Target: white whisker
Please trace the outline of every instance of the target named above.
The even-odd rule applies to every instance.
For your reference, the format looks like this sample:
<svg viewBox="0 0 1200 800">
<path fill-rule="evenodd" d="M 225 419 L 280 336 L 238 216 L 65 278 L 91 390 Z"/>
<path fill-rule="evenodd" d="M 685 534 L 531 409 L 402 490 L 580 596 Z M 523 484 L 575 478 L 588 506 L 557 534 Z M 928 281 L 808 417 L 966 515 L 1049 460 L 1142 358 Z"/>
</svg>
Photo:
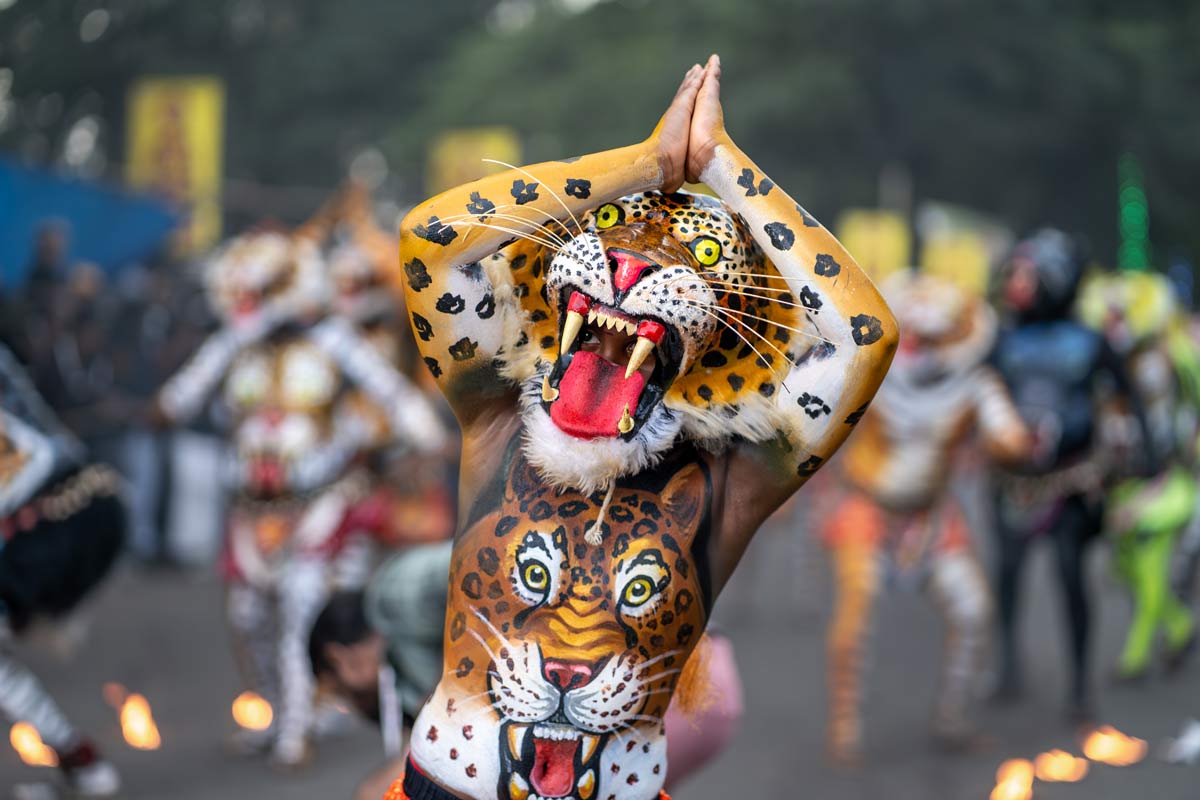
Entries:
<svg viewBox="0 0 1200 800">
<path fill-rule="evenodd" d="M 509 233 L 519 239 L 523 239 L 543 246 L 556 252 L 562 252 L 560 247 L 551 241 L 529 234 L 525 232 L 502 226 L 479 221 L 471 222 L 460 222 L 454 224 L 469 228 L 485 228 Z"/>
<path fill-rule="evenodd" d="M 543 181 L 524 169 L 498 160 L 485 158 L 484 162 L 496 164 L 520 172 L 535 182 L 542 188 L 549 192 L 554 199 L 560 204 L 570 217 L 578 230 L 582 231 L 582 226 L 569 207 L 561 197 Z"/>
<path fill-rule="evenodd" d="M 556 242 L 560 246 L 566 246 L 567 242 L 552 230 L 536 221 L 515 215 L 505 214 L 492 211 L 485 214 L 461 214 L 451 215 L 439 220 L 445 223 L 452 224 L 466 220 L 487 224 L 489 218 L 494 218 L 528 225 L 539 233 Z"/>
</svg>

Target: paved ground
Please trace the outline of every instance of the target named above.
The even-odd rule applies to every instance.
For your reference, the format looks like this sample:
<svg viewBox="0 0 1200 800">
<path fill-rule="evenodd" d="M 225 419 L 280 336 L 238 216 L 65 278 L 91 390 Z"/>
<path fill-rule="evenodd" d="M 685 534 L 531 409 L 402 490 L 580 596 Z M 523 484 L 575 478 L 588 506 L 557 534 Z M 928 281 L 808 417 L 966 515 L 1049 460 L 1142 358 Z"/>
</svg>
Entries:
<svg viewBox="0 0 1200 800">
<path fill-rule="evenodd" d="M 998 743 L 989 753 L 953 758 L 938 755 L 929 748 L 925 733 L 940 645 L 937 618 L 920 596 L 894 592 L 879 618 L 873 651 L 866 765 L 854 773 L 831 769 L 823 761 L 822 730 L 824 719 L 822 636 L 829 592 L 820 556 L 806 558 L 789 537 L 768 531 L 756 542 L 720 603 L 717 617 L 735 641 L 746 688 L 747 709 L 742 732 L 724 757 L 675 793 L 686 800 L 726 800 L 730 797 L 917 800 L 985 800 L 996 765 L 1005 758 L 1074 745 L 1072 730 L 1060 720 L 1059 619 L 1045 551 L 1031 567 L 1026 641 L 1033 697 L 1020 709 L 984 715 Z M 158 800 L 324 798 L 347 798 L 356 780 L 381 760 L 378 740 L 365 729 L 323 746 L 314 767 L 302 775 L 279 775 L 260 763 L 226 757 L 220 743 L 231 727 L 229 704 L 238 689 L 219 615 L 219 585 L 207 575 L 144 573 L 128 567 L 105 587 L 93 612 L 92 632 L 73 663 L 61 660 L 44 643 L 21 650 L 83 726 L 90 729 L 126 775 L 129 798 Z M 1175 681 L 1156 680 L 1137 689 L 1103 689 L 1104 718 L 1121 729 L 1157 743 L 1176 729 L 1186 714 L 1200 713 L 1200 666 Z M 1097 767 L 1082 785 L 1038 785 L 1037 800 L 1099 800 L 1137 797 L 1172 800 L 1200 797 L 1200 768 L 1171 767 L 1150 761 L 1129 769 Z M 114 680 L 148 696 L 162 733 L 163 747 L 157 752 L 136 752 L 122 745 L 113 711 L 102 699 L 101 685 Z M 1097 557 L 1093 576 L 1102 593 L 1097 673 L 1108 670 L 1128 611 Z M 53 773 L 22 766 L 8 746 L 0 743 L 0 791 L 18 782 L 44 780 Z"/>
</svg>

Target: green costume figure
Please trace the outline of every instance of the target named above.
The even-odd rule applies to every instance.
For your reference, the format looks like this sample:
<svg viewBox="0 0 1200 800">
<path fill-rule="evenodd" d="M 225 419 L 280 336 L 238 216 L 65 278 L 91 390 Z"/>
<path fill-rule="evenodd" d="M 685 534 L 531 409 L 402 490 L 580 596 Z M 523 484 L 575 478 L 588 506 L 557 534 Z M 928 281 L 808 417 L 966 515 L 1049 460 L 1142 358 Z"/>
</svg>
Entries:
<svg viewBox="0 0 1200 800">
<path fill-rule="evenodd" d="M 1117 669 L 1118 680 L 1140 679 L 1147 672 L 1158 634 L 1163 633 L 1167 669 L 1179 667 L 1195 644 L 1196 624 L 1191 611 L 1171 590 L 1171 561 L 1181 534 L 1194 514 L 1197 501 L 1196 473 L 1197 449 L 1196 422 L 1200 401 L 1200 350 L 1187 334 L 1170 285 L 1161 275 L 1131 272 L 1098 276 L 1089 281 L 1081 294 L 1080 309 L 1084 323 L 1103 331 L 1114 349 L 1124 358 L 1147 419 L 1150 442 L 1128 436 L 1123 443 L 1130 451 L 1126 464 L 1142 462 L 1144 475 L 1148 466 L 1153 476 L 1122 479 L 1111 492 L 1107 525 L 1115 543 L 1117 572 L 1133 593 L 1134 613 Z"/>
</svg>

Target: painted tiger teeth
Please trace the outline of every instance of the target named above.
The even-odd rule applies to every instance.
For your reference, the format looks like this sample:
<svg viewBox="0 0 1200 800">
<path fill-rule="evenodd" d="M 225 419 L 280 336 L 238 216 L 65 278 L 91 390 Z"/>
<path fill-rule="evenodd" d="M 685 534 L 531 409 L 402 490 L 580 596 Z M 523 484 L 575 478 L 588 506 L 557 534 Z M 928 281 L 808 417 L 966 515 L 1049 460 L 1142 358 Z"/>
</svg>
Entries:
<svg viewBox="0 0 1200 800">
<path fill-rule="evenodd" d="M 554 402 L 559 396 L 559 390 L 553 387 L 549 382 L 549 374 L 547 373 L 544 377 L 541 394 L 543 401 L 548 402 Z"/>
<path fill-rule="evenodd" d="M 507 733 L 508 743 L 511 755 L 515 759 L 520 759 L 526 735 L 530 726 L 528 725 L 518 725 L 514 724 L 509 726 Z M 525 790 L 528 791 L 528 786 Z"/>
<path fill-rule="evenodd" d="M 509 794 L 510 800 L 528 800 L 530 787 L 526 781 L 519 774 L 513 773 L 510 778 L 509 787 Z"/>
<path fill-rule="evenodd" d="M 589 800 L 594 792 L 595 788 L 595 772 L 590 769 L 580 777 L 577 783 L 577 787 L 581 800 Z"/>
<path fill-rule="evenodd" d="M 565 740 L 576 740 L 582 737 L 582 732 L 575 728 L 565 725 L 539 725 L 534 726 L 533 732 L 535 737 L 539 739 L 560 741 Z"/>
<path fill-rule="evenodd" d="M 596 749 L 600 741 L 600 737 L 594 735 L 584 734 L 581 737 L 580 754 L 580 760 L 581 764 L 585 764 L 589 761 Z"/>
</svg>

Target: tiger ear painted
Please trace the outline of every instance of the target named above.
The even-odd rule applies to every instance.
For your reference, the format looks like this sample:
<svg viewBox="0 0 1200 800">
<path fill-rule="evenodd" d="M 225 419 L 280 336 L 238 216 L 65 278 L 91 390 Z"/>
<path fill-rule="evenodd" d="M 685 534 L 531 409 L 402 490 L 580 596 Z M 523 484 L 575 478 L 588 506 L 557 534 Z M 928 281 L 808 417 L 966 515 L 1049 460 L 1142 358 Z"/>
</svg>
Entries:
<svg viewBox="0 0 1200 800">
<path fill-rule="evenodd" d="M 690 544 L 696 533 L 704 516 L 707 493 L 706 490 L 707 478 L 702 469 L 694 462 L 684 467 L 671 478 L 661 492 L 663 504 L 672 518 L 680 527 L 680 534 L 685 543 Z"/>
<path fill-rule="evenodd" d="M 508 472 L 504 490 L 505 498 L 512 502 L 520 502 L 523 506 L 526 501 L 539 493 L 544 486 L 535 469 L 523 455 L 516 454 L 513 459 L 512 467 Z"/>
</svg>

